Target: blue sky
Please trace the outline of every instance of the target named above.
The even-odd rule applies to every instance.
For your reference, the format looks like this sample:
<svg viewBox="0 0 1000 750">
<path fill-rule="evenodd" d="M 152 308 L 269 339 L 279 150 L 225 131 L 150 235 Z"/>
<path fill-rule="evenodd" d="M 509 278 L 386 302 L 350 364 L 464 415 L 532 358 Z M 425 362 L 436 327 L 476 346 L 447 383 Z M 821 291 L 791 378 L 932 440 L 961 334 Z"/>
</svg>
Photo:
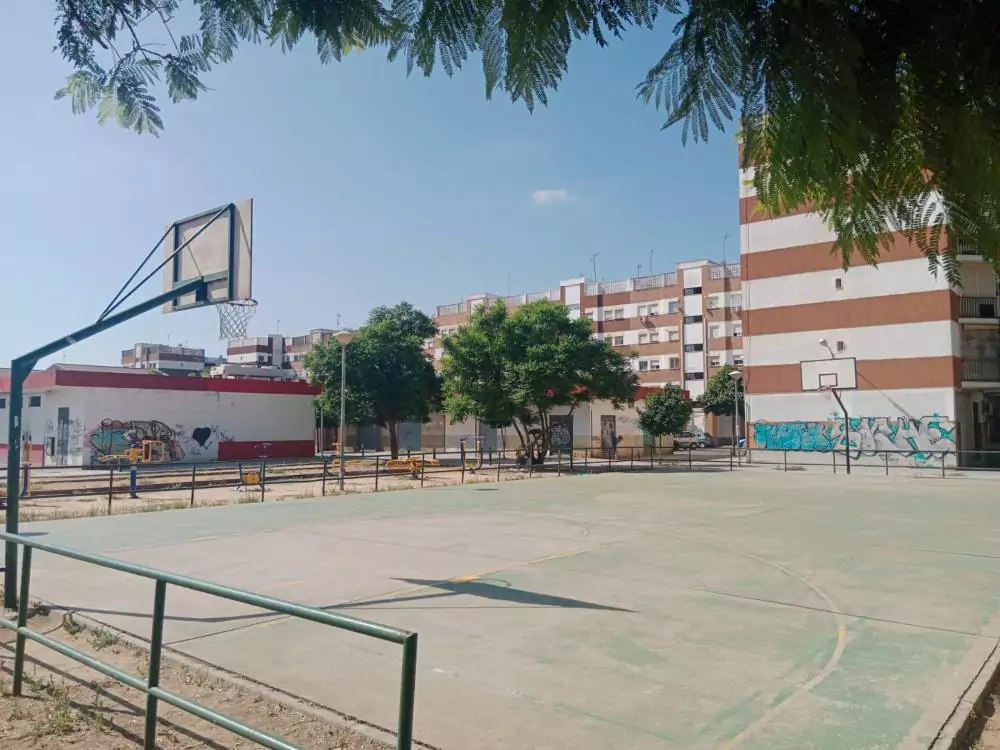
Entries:
<svg viewBox="0 0 1000 750">
<path fill-rule="evenodd" d="M 49 3 L 15 3 L 6 16 L 19 35 L 9 35 L 0 52 L 5 78 L 5 115 L 0 121 L 0 222 L 4 228 L 1 362 L 81 327 L 96 317 L 172 219 L 243 197 L 255 198 L 254 294 L 261 302 L 249 334 L 300 334 L 311 328 L 360 324 L 371 307 L 407 300 L 427 310 L 479 291 L 512 292 L 539 291 L 589 271 L 593 252 L 601 279 L 631 276 L 653 248 L 653 272 L 665 271 L 677 261 L 721 255 L 724 235 L 738 236 L 736 149 L 732 134 L 714 134 L 708 144 L 681 146 L 679 130 L 660 131 L 661 114 L 634 99 L 634 86 L 670 42 L 670 19 L 653 32 L 635 29 L 603 51 L 589 42 L 575 50 L 565 82 L 535 114 L 501 96 L 485 101 L 481 72 L 474 64 L 450 79 L 440 70 L 431 79 L 406 75 L 403 63 L 388 65 L 379 50 L 352 56 L 341 63 L 323 67 L 309 43 L 284 56 L 274 47 L 247 47 L 204 79 L 211 89 L 196 102 L 173 105 L 161 98 L 167 128 L 159 139 L 96 123 L 94 115 L 73 116 L 67 102 L 52 100 L 69 67 L 52 49 L 55 36 Z M 121 350 L 138 341 L 183 343 L 221 353 L 215 310 L 203 309 L 165 316 L 156 311 L 73 347 L 51 360 L 116 365 Z M 730 238 L 729 258 L 739 252 Z"/>
</svg>

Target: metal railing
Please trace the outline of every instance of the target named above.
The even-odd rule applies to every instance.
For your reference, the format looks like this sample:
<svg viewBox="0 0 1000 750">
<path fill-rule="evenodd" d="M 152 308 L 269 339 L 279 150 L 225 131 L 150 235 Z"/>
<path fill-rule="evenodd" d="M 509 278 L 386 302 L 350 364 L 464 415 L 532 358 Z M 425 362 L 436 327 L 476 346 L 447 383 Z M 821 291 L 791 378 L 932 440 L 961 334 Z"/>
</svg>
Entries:
<svg viewBox="0 0 1000 750">
<path fill-rule="evenodd" d="M 962 375 L 963 381 L 994 382 L 1000 382 L 1000 359 L 962 359 Z"/>
<path fill-rule="evenodd" d="M 466 302 L 460 302 L 447 305 L 440 305 L 436 307 L 437 313 L 436 311 L 437 316 L 450 315 L 467 312 L 468 306 Z"/>
<path fill-rule="evenodd" d="M 988 297 L 963 296 L 959 298 L 960 306 L 959 316 L 963 318 L 996 319 L 999 317 L 1000 305 L 998 305 L 998 297 L 994 296 Z"/>
<path fill-rule="evenodd" d="M 30 539 L 23 536 L 0 532 L 0 541 L 22 546 L 22 556 L 17 621 L 0 618 L 0 626 L 16 633 L 13 679 L 13 696 L 21 696 L 23 688 L 26 640 L 32 640 L 146 695 L 144 750 L 155 750 L 158 706 L 160 701 L 232 732 L 245 739 L 275 750 L 298 750 L 297 746 L 161 687 L 159 681 L 162 653 L 167 585 L 171 585 L 402 645 L 402 662 L 396 750 L 410 750 L 412 741 L 417 650 L 417 634 L 391 627 L 204 581 Z M 28 621 L 32 556 L 34 549 L 83 562 L 154 580 L 155 585 L 147 678 L 144 680 L 27 627 Z"/>
<path fill-rule="evenodd" d="M 739 278 L 741 275 L 741 269 L 740 264 L 728 264 L 726 265 L 714 265 L 710 267 L 709 274 L 710 279 L 715 280 L 726 278 Z"/>
</svg>

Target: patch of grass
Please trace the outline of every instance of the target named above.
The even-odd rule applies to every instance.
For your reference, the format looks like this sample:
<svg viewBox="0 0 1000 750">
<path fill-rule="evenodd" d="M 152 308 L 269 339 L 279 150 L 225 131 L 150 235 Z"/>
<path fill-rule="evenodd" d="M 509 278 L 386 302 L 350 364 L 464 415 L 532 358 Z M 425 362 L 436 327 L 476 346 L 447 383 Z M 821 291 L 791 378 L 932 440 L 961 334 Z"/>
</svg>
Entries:
<svg viewBox="0 0 1000 750">
<path fill-rule="evenodd" d="M 121 641 L 120 635 L 104 627 L 101 627 L 92 631 L 90 637 L 90 644 L 94 650 L 100 651 L 110 647 L 114 647 L 119 645 Z"/>
<path fill-rule="evenodd" d="M 66 612 L 62 618 L 62 626 L 68 634 L 74 636 L 84 631 L 87 627 L 75 621 L 74 617 L 72 612 Z"/>
</svg>

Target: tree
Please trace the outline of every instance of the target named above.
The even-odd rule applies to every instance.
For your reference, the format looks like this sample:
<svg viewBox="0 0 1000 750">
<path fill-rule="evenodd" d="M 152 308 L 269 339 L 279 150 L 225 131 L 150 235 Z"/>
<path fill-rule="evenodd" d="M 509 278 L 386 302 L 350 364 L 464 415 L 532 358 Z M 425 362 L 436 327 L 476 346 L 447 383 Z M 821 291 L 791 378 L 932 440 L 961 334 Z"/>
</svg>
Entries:
<svg viewBox="0 0 1000 750">
<path fill-rule="evenodd" d="M 432 410 L 439 400 L 439 381 L 433 365 L 424 352 L 424 342 L 436 334 L 436 328 L 430 317 L 404 301 L 393 307 L 378 307 L 372 310 L 366 323 L 357 332 L 347 349 L 346 422 L 352 424 L 376 424 L 388 430 L 391 456 L 398 457 L 398 424 L 405 421 L 428 422 Z M 328 423 L 339 424 L 341 349 L 335 338 L 314 347 L 306 356 L 305 365 L 312 381 L 324 387 L 316 402 Z"/>
<path fill-rule="evenodd" d="M 533 462 L 543 462 L 551 447 L 552 410 L 566 408 L 570 414 L 581 404 L 596 400 L 610 400 L 617 409 L 632 399 L 638 381 L 626 360 L 606 343 L 593 338 L 590 321 L 584 318 L 571 319 L 565 306 L 544 300 L 521 306 L 512 315 L 501 301 L 474 311 L 468 324 L 444 340 L 443 378 L 444 409 L 450 420 L 459 421 L 471 416 L 492 427 L 513 427 L 518 436 L 522 450 Z"/>
<path fill-rule="evenodd" d="M 738 369 L 730 365 L 725 365 L 707 381 L 704 393 L 697 401 L 696 405 L 702 408 L 707 412 L 719 416 L 732 416 L 734 412 L 734 404 L 738 404 L 741 418 L 744 411 L 744 402 L 742 388 L 737 391 L 738 386 L 736 381 L 730 374 Z"/>
<path fill-rule="evenodd" d="M 957 279 L 956 246 L 947 227 L 995 260 L 1000 243 L 1000 59 L 995 53 L 1000 4 L 981 0 L 889 2 L 882 0 L 827 0 L 821 3 L 733 0 L 639 0 L 470 3 L 446 0 L 193 0 L 56 0 L 57 48 L 75 69 L 57 96 L 70 98 L 74 113 L 96 108 L 101 122 L 111 119 L 140 132 L 157 132 L 164 126 L 151 88 L 162 82 L 173 102 L 195 98 L 207 88 L 200 78 L 216 65 L 230 61 L 240 43 L 269 41 L 287 51 L 309 33 L 324 64 L 356 49 L 379 47 L 429 76 L 438 62 L 449 76 L 479 51 L 488 98 L 498 89 L 531 108 L 546 101 L 567 71 L 571 43 L 590 36 L 600 47 L 632 25 L 653 28 L 662 12 L 678 15 L 673 42 L 638 87 L 638 97 L 665 110 L 664 128 L 680 124 L 682 139 L 706 140 L 711 126 L 722 130 L 738 116 L 742 122 L 743 166 L 756 165 L 754 181 L 762 208 L 773 213 L 806 203 L 823 214 L 837 232 L 837 247 L 846 266 L 855 250 L 871 264 L 890 246 L 889 232 L 902 232 L 918 243 L 935 271 L 942 263 L 950 279 Z M 198 9 L 198 27 L 181 24 L 181 8 Z"/>
<path fill-rule="evenodd" d="M 690 420 L 693 409 L 693 404 L 680 387 L 674 384 L 668 384 L 664 388 L 653 393 L 646 397 L 644 408 L 639 409 L 638 426 L 648 435 L 660 438 L 665 435 L 675 435 L 683 430 Z"/>
</svg>

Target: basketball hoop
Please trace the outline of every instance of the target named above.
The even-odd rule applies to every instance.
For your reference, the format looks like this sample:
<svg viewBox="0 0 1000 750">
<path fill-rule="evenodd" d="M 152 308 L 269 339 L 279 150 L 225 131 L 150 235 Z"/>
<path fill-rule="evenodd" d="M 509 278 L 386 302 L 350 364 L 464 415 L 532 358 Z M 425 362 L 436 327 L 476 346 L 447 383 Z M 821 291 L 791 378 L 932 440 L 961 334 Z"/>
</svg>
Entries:
<svg viewBox="0 0 1000 750">
<path fill-rule="evenodd" d="M 225 341 L 245 338 L 249 321 L 256 311 L 257 301 L 253 299 L 227 301 L 216 305 L 219 317 L 219 339 Z"/>
</svg>

